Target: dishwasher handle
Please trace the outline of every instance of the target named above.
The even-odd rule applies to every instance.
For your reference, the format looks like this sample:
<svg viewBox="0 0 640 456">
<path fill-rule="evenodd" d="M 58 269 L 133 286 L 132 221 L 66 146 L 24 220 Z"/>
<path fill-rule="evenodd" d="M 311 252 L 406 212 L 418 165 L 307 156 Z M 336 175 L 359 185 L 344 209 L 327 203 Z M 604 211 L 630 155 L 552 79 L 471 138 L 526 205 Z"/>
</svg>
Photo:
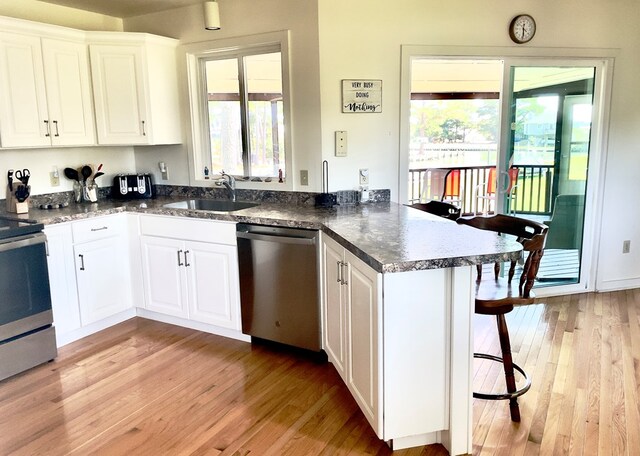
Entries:
<svg viewBox="0 0 640 456">
<path fill-rule="evenodd" d="M 315 237 L 309 238 L 298 237 L 284 236 L 269 234 L 260 234 L 248 232 L 238 231 L 236 234 L 238 238 L 261 241 L 270 242 L 291 244 L 308 245 L 313 245 L 317 242 Z"/>
</svg>

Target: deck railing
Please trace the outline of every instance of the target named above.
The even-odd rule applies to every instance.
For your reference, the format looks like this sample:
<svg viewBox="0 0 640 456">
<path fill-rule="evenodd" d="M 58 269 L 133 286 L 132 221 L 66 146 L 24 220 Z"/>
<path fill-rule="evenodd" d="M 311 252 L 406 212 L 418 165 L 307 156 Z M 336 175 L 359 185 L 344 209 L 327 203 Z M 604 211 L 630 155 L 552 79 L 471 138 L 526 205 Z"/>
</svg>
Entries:
<svg viewBox="0 0 640 456">
<path fill-rule="evenodd" d="M 519 169 L 517 183 L 513 191 L 514 196 L 511 200 L 509 211 L 521 214 L 551 215 L 554 197 L 553 193 L 554 169 L 553 165 L 518 165 L 513 166 Z M 478 201 L 477 195 L 484 195 L 490 172 L 493 166 L 438 168 L 445 169 L 460 170 L 459 188 L 454 203 L 460 206 L 463 214 L 472 214 L 476 212 L 480 212 L 484 209 Z M 421 196 L 427 193 L 424 186 L 430 187 L 431 168 L 409 169 L 409 195 L 408 199 L 410 204 L 420 202 Z M 495 212 L 495 201 L 489 201 L 488 212 Z M 503 182 L 498 185 L 503 187 L 507 184 Z M 452 198 L 444 197 L 445 201 Z"/>
</svg>

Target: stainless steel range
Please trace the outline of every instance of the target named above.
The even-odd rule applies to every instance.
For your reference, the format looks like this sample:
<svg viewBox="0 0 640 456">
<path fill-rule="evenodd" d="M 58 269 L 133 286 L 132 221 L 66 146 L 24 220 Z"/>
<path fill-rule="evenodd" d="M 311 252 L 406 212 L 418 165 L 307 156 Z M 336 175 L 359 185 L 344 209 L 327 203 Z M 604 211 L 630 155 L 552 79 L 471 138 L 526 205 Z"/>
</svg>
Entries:
<svg viewBox="0 0 640 456">
<path fill-rule="evenodd" d="M 43 225 L 32 220 L 0 216 L 0 380 L 8 377 L 55 358 L 57 353 L 53 323 L 46 254 L 46 238 L 43 232 Z"/>
</svg>

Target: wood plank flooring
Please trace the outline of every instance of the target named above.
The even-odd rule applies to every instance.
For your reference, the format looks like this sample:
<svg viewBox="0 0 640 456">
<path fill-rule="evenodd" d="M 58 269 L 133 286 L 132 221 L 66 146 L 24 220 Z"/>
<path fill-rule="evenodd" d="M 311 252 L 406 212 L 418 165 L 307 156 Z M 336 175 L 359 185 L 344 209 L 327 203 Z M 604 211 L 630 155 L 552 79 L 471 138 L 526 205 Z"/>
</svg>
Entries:
<svg viewBox="0 0 640 456">
<path fill-rule="evenodd" d="M 57 360 L 0 382 L 0 455 L 233 455 L 387 455 L 393 453 L 377 438 L 331 365 L 281 348 L 249 344 L 157 322 L 136 318 L 62 348 Z M 510 421 L 506 402 L 474 400 L 474 454 L 542 455 L 640 455 L 640 289 L 610 293 L 578 295 L 546 299 L 544 303 L 517 308 L 507 316 L 515 361 L 526 369 L 534 381 L 531 390 L 520 399 L 522 420 L 518 426 Z M 476 317 L 475 345 L 479 351 L 499 352 L 495 324 L 491 317 Z M 475 388 L 500 389 L 504 380 L 498 365 L 476 363 Z M 392 452 L 396 455 L 447 455 L 442 445 Z"/>
<path fill-rule="evenodd" d="M 518 425 L 510 421 L 506 402 L 474 400 L 473 410 L 474 418 L 473 453 L 480 455 L 630 455 L 640 455 L 640 289 L 609 293 L 585 294 L 543 299 L 544 303 L 518 307 L 507 316 L 514 360 L 527 371 L 533 382 L 531 389 L 519 399 L 522 421 Z M 474 389 L 503 391 L 505 387 L 500 364 L 477 360 L 475 364 Z M 475 350 L 499 355 L 499 346 L 496 336 L 495 321 L 492 317 L 475 316 Z"/>
</svg>

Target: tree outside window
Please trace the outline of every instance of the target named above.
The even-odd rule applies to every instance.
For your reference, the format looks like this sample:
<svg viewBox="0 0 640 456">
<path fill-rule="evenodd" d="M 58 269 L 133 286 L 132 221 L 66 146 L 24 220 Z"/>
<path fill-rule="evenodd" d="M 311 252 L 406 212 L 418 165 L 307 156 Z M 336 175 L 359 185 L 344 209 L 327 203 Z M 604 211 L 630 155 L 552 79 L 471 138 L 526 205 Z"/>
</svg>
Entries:
<svg viewBox="0 0 640 456">
<path fill-rule="evenodd" d="M 220 58 L 201 57 L 201 64 L 206 84 L 206 91 L 208 138 L 212 172 L 225 171 L 236 176 L 250 178 L 273 178 L 285 173 L 285 149 L 284 145 L 285 119 L 283 105 L 281 52 L 270 49 L 233 55 L 226 54 Z"/>
</svg>

